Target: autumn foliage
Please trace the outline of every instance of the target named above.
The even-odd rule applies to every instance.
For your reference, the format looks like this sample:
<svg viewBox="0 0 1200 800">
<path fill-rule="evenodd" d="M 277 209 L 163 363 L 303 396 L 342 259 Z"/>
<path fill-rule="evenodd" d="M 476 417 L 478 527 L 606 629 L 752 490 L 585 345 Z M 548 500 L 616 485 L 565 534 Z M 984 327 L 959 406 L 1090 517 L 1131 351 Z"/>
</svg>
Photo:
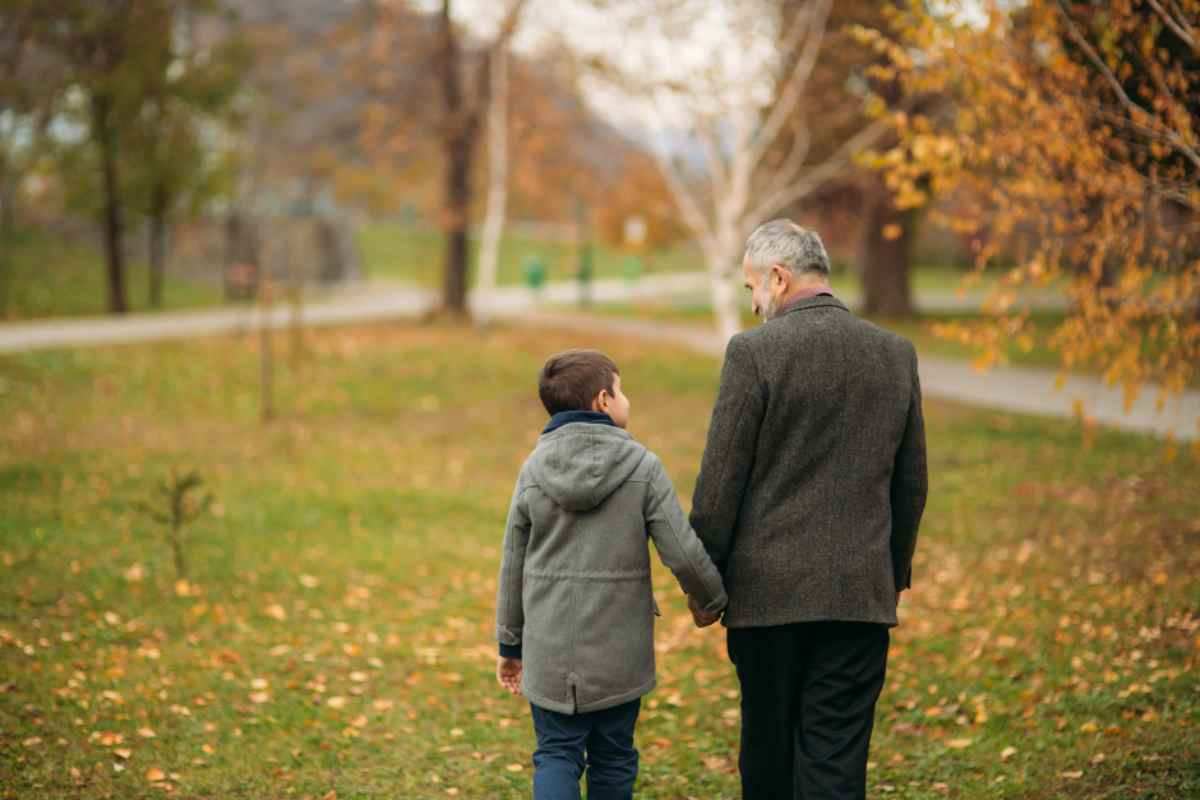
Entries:
<svg viewBox="0 0 1200 800">
<path fill-rule="evenodd" d="M 935 196 L 954 198 L 940 219 L 975 242 L 975 279 L 986 271 L 1001 273 L 980 325 L 944 327 L 941 333 L 978 346 L 986 363 L 998 360 L 1007 342 L 1036 345 L 1020 297 L 1028 290 L 1057 288 L 1068 298 L 1068 312 L 1045 343 L 1059 351 L 1063 368 L 1098 367 L 1110 383 L 1123 385 L 1128 405 L 1148 383 L 1160 386 L 1160 404 L 1195 380 L 1200 358 L 1200 188 L 1200 1 L 1120 0 L 1109 3 L 1071 3 L 1034 0 L 1013 14 L 991 7 L 985 21 L 969 22 L 959 8 L 937 16 L 915 1 L 894 15 L 895 39 L 862 29 L 859 37 L 889 57 L 877 76 L 902 82 L 908 94 L 942 95 L 947 100 L 921 116 L 887 109 L 901 135 L 898 147 L 877 156 L 902 206 L 919 207 Z"/>
</svg>

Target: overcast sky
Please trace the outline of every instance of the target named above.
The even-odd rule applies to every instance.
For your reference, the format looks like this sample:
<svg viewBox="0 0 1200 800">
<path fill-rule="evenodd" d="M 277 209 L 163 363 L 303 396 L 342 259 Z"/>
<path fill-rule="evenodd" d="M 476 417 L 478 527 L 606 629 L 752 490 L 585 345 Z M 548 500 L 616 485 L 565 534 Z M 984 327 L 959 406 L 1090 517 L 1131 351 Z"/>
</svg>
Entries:
<svg viewBox="0 0 1200 800">
<path fill-rule="evenodd" d="M 514 42 L 516 51 L 532 54 L 552 40 L 565 41 L 573 51 L 588 55 L 601 55 L 630 74 L 661 81 L 685 82 L 718 99 L 720 107 L 731 108 L 738 93 L 752 103 L 770 94 L 769 67 L 778 36 L 772 15 L 747 13 L 755 4 L 746 0 L 672 0 L 687 7 L 677 20 L 640 11 L 653 4 L 643 1 L 608 2 L 608 9 L 598 10 L 589 0 L 529 0 Z M 618 127 L 639 129 L 655 137 L 687 127 L 689 114 L 668 98 L 621 91 L 608 82 L 585 80 L 583 88 L 588 104 Z M 493 37 L 508 4 L 503 0 L 453 0 L 454 18 L 482 39 Z M 984 0 L 947 0 L 943 5 L 956 9 L 961 19 L 980 21 L 985 19 Z M 416 6 L 430 12 L 440 9 L 440 0 L 413 0 Z"/>
</svg>

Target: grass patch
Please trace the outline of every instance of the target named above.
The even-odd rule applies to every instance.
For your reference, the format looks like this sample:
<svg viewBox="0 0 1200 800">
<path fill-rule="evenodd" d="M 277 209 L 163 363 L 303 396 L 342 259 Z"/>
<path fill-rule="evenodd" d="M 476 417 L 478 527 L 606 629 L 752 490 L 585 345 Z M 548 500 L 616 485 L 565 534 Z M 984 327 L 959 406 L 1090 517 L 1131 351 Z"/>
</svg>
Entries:
<svg viewBox="0 0 1200 800">
<path fill-rule="evenodd" d="M 532 735 L 527 706 L 495 687 L 492 612 L 503 519 L 515 475 L 544 421 L 532 383 L 545 354 L 572 345 L 602 345 L 617 359 L 633 403 L 632 432 L 660 454 L 681 493 L 691 495 L 718 374 L 715 360 L 635 341 L 522 330 L 381 326 L 313 332 L 304 360 L 280 371 L 280 421 L 258 425 L 254 337 L 0 356 L 0 602 L 0 798 L 191 798 L 493 798 L 528 797 Z M 1200 466 L 1185 457 L 1169 464 L 1154 440 L 1103 430 L 1086 449 L 1072 423 L 927 403 L 932 493 L 915 566 L 915 589 L 904 601 L 878 714 L 871 769 L 872 795 L 911 798 L 1179 798 L 1200 793 L 1197 752 L 1200 565 Z M 647 699 L 637 737 L 643 755 L 639 798 L 737 798 L 737 690 L 720 628 L 696 632 L 670 576 L 657 569 L 654 582 L 664 613 L 658 631 L 660 688 Z M 213 513 L 190 528 L 190 581 L 178 584 L 161 531 L 135 508 L 170 467 L 196 467 L 217 495 Z"/>
<path fill-rule="evenodd" d="M 430 287 L 440 285 L 443 261 L 444 243 L 443 235 L 438 230 L 377 221 L 363 227 L 358 237 L 369 277 L 400 280 Z M 523 283 L 524 265 L 529 258 L 538 258 L 545 264 L 547 281 L 572 281 L 578 273 L 579 258 L 576 245 L 570 242 L 540 239 L 509 231 L 502 237 L 497 281 L 499 285 L 517 285 Z M 653 252 L 640 257 L 640 275 L 703 270 L 704 266 L 699 251 L 685 244 Z M 630 254 L 597 242 L 593 252 L 594 277 L 599 279 L 628 277 Z M 479 239 L 473 235 L 470 239 L 471 283 L 477 279 L 476 261 Z"/>
<path fill-rule="evenodd" d="M 5 238 L 0 247 L 0 319 L 17 320 L 49 317 L 101 315 L 107 313 L 107 274 L 102 253 L 97 249 L 38 231 L 20 231 Z M 185 280 L 167 274 L 163 288 L 163 310 L 192 308 L 219 305 L 223 300 L 221 286 Z M 148 301 L 149 270 L 145 261 L 131 260 L 126 267 L 126 292 L 131 311 L 152 310 Z"/>
</svg>

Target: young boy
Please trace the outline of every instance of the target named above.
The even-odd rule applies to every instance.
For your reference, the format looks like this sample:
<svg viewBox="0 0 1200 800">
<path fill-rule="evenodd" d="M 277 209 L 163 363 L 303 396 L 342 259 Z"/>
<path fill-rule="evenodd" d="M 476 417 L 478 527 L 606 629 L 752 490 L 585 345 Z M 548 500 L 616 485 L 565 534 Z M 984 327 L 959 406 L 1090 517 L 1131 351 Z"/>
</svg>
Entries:
<svg viewBox="0 0 1200 800">
<path fill-rule="evenodd" d="M 642 697 L 656 685 L 652 626 L 658 611 L 652 592 L 648 536 L 689 597 L 697 624 L 712 624 L 727 602 L 721 578 L 683 514 L 674 489 L 659 459 L 626 433 L 630 409 L 615 362 L 597 351 L 573 350 L 549 358 L 539 377 L 539 396 L 551 418 L 519 475 L 507 521 L 497 600 L 498 679 L 503 687 L 530 700 L 537 745 L 534 757 L 534 800 L 580 798 L 579 779 L 587 766 L 588 800 L 630 799 L 639 765 L 632 737 Z"/>
</svg>

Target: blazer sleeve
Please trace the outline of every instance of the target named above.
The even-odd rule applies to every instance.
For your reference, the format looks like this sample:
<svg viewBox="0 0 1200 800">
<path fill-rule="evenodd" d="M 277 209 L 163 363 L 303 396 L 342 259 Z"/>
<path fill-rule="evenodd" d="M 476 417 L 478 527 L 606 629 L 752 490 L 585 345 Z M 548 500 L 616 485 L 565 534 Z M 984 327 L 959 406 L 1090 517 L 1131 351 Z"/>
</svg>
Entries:
<svg viewBox="0 0 1200 800">
<path fill-rule="evenodd" d="M 928 482 L 925 433 L 923 419 L 921 391 L 915 350 L 911 354 L 912 363 L 911 394 L 909 400 L 907 420 L 903 436 L 896 453 L 890 489 L 890 499 L 892 515 L 892 526 L 890 543 L 896 591 L 911 588 L 911 566 L 920 524 L 927 498 Z"/>
<path fill-rule="evenodd" d="M 712 414 L 705 448 L 694 494 L 690 522 L 709 555 L 723 574 L 733 545 L 734 529 L 753 466 L 759 433 L 766 404 L 766 395 L 751 349 L 742 336 L 734 336 L 727 346 L 717 397 Z"/>
<path fill-rule="evenodd" d="M 722 580 L 715 566 L 705 551 L 704 547 L 690 526 L 680 506 L 676 492 L 660 461 L 654 456 L 644 511 L 648 532 L 662 561 L 675 576 L 684 592 L 708 613 L 716 613 L 724 609 L 728 603 Z"/>
<path fill-rule="evenodd" d="M 523 601 L 523 569 L 531 525 L 528 510 L 522 499 L 523 483 L 518 480 L 507 517 L 498 583 L 498 592 L 496 606 L 496 633 L 501 657 L 521 658 L 522 633 L 524 620 Z"/>
</svg>

